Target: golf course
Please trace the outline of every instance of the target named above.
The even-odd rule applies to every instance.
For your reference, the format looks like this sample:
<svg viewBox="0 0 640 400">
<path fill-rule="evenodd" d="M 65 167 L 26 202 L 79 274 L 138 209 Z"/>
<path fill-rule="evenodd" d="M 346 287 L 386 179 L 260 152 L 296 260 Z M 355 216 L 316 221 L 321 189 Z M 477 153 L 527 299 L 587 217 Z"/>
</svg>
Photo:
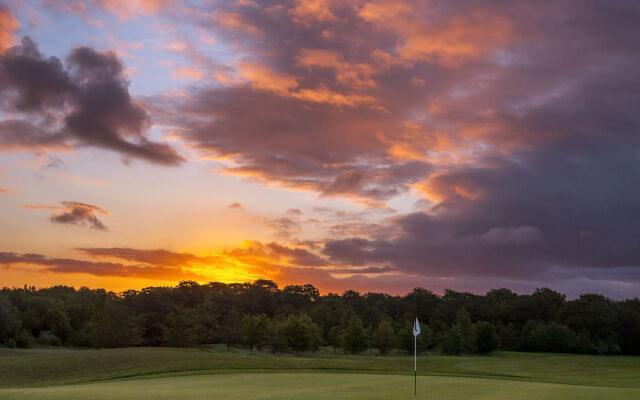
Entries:
<svg viewBox="0 0 640 400">
<path fill-rule="evenodd" d="M 0 399 L 239 399 L 396 399 L 413 397 L 413 357 L 401 355 L 381 356 L 349 356 L 326 353 L 307 354 L 299 356 L 254 353 L 217 347 L 192 349 L 164 348 L 76 349 L 39 348 L 35 349 L 0 349 Z M 417 399 L 640 399 L 640 357 L 575 355 L 535 353 L 496 352 L 489 356 L 449 356 L 423 355 L 418 358 Z"/>
</svg>

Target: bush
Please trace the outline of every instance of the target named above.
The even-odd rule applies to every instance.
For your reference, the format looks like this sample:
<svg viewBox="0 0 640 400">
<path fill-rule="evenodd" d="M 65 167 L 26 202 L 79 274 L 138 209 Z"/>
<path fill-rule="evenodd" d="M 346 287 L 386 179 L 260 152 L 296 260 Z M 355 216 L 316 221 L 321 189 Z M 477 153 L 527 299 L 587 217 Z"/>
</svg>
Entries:
<svg viewBox="0 0 640 400">
<path fill-rule="evenodd" d="M 15 338 L 15 342 L 17 347 L 22 348 L 27 348 L 31 347 L 32 341 L 32 336 L 28 333 L 25 331 L 21 331 Z"/>
<path fill-rule="evenodd" d="M 476 334 L 476 344 L 475 346 L 478 353 L 485 354 L 489 353 L 495 350 L 499 347 L 499 338 L 496 332 L 495 326 L 491 323 L 482 321 L 476 324 L 475 328 Z"/>
<path fill-rule="evenodd" d="M 16 343 L 16 342 L 12 337 L 5 342 L 5 345 L 9 348 L 15 348 L 17 344 Z"/>
<path fill-rule="evenodd" d="M 531 341 L 535 351 L 551 352 L 566 353 L 571 351 L 577 346 L 577 339 L 575 334 L 568 326 L 559 324 L 555 322 L 551 322 L 547 324 L 539 323 L 531 333 Z"/>
<path fill-rule="evenodd" d="M 42 331 L 38 337 L 37 340 L 38 343 L 43 345 L 56 346 L 61 346 L 61 340 L 51 331 Z"/>
</svg>

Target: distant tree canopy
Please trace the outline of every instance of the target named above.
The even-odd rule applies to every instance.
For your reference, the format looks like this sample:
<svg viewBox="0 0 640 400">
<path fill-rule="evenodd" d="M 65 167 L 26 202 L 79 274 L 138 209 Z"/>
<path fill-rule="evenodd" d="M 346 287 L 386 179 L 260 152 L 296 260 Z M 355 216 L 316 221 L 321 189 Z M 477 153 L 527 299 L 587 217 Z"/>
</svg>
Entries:
<svg viewBox="0 0 640 400">
<path fill-rule="evenodd" d="M 195 346 L 214 343 L 257 349 L 267 348 L 274 352 L 292 352 L 315 351 L 321 346 L 330 346 L 335 351 L 358 354 L 373 348 L 383 354 L 396 350 L 413 352 L 412 324 L 417 315 L 423 333 L 417 338 L 418 352 L 431 351 L 447 354 L 487 353 L 497 349 L 523 351 L 566 352 L 592 354 L 640 354 L 640 299 L 615 301 L 599 295 L 585 294 L 574 300 L 566 300 L 566 296 L 547 288 L 537 289 L 533 294 L 519 295 L 508 289 L 494 289 L 483 295 L 447 290 L 440 296 L 419 287 L 402 297 L 379 293 L 359 293 L 350 289 L 341 295 L 330 293 L 322 296 L 313 285 L 290 285 L 281 289 L 271 280 L 259 280 L 252 283 L 212 283 L 181 282 L 177 287 L 152 287 L 120 293 L 60 286 L 36 290 L 33 286 L 0 290 L 0 343 L 12 347 L 27 347 L 36 342 L 41 344 L 104 347 L 153 346 Z"/>
</svg>

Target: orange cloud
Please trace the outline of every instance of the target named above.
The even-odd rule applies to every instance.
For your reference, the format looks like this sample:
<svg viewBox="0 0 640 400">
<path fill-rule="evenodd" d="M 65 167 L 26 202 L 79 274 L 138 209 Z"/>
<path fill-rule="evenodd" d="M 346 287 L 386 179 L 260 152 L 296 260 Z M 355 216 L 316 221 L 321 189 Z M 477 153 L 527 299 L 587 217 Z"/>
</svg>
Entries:
<svg viewBox="0 0 640 400">
<path fill-rule="evenodd" d="M 358 87 L 371 87 L 376 86 L 375 82 L 371 77 L 378 71 L 370 65 L 361 63 L 353 63 L 345 61 L 343 57 L 335 51 L 328 50 L 302 49 L 298 55 L 297 62 L 300 66 L 310 67 L 327 68 L 335 70 L 337 80 L 343 84 Z"/>
<path fill-rule="evenodd" d="M 187 79 L 200 80 L 203 78 L 203 74 L 200 72 L 195 70 L 195 69 L 188 67 L 185 67 L 172 71 L 172 76 L 176 78 Z"/>
<path fill-rule="evenodd" d="M 237 13 L 220 11 L 221 10 L 217 10 L 211 13 L 211 17 L 217 22 L 222 24 L 228 27 L 241 30 L 254 35 L 261 33 L 256 27 L 246 22 L 241 14 Z"/>
<path fill-rule="evenodd" d="M 0 5 L 0 53 L 7 49 L 15 44 L 15 38 L 14 36 L 16 32 L 20 27 L 20 26 L 16 19 L 12 15 L 7 8 L 5 8 Z"/>
<path fill-rule="evenodd" d="M 170 6 L 173 2 L 173 0 L 102 0 L 100 4 L 106 10 L 116 15 L 119 19 L 124 20 L 140 15 L 154 15 L 159 9 Z"/>
<path fill-rule="evenodd" d="M 260 89 L 272 91 L 282 95 L 287 95 L 292 90 L 298 87 L 298 83 L 295 77 L 283 74 L 279 74 L 275 72 L 270 68 L 264 65 L 254 63 L 244 62 L 238 65 L 238 71 L 243 78 L 251 82 L 252 86 Z"/>
<path fill-rule="evenodd" d="M 436 62 L 451 67 L 455 67 L 468 59 L 480 56 L 488 51 L 505 44 L 510 40 L 511 22 L 504 17 L 484 12 L 476 12 L 454 16 L 444 21 L 437 21 L 434 16 L 432 23 L 425 23 L 425 19 L 429 19 L 431 10 L 426 10 L 426 16 L 405 4 L 393 1 L 381 1 L 367 4 L 360 10 L 359 15 L 363 20 L 389 28 L 396 32 L 402 39 L 402 43 L 395 49 L 402 60 L 413 62 L 418 61 Z"/>
<path fill-rule="evenodd" d="M 250 82 L 253 87 L 274 92 L 281 96 L 293 98 L 316 103 L 323 103 L 338 106 L 353 106 L 359 104 L 373 103 L 376 100 L 370 96 L 355 94 L 343 94 L 335 92 L 323 86 L 316 88 L 308 88 L 300 89 L 298 81 L 296 77 L 290 75 L 277 73 L 267 66 L 260 64 L 245 62 L 238 65 L 238 71 L 242 77 Z"/>
<path fill-rule="evenodd" d="M 336 17 L 331 10 L 331 0 L 296 0 L 294 8 L 289 11 L 296 21 L 300 22 L 308 20 L 327 21 L 335 21 Z"/>
</svg>

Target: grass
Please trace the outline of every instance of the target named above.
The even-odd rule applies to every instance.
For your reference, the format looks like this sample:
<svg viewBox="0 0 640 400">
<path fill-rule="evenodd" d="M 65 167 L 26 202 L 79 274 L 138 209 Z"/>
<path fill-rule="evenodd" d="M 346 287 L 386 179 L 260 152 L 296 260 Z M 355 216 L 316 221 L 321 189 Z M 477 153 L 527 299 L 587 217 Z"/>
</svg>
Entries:
<svg viewBox="0 0 640 400">
<path fill-rule="evenodd" d="M 401 398 L 413 393 L 413 358 L 405 356 L 349 356 L 325 354 L 294 356 L 272 355 L 210 349 L 132 348 L 104 350 L 74 349 L 0 349 L 0 399 L 119 399 L 123 398 L 150 399 L 198 399 L 202 398 L 255 399 L 305 398 L 310 399 Z M 500 352 L 490 356 L 448 357 L 444 356 L 421 356 L 418 361 L 419 381 L 419 398 L 458 399 L 466 398 L 481 399 L 640 399 L 640 357 L 533 354 Z"/>
</svg>

